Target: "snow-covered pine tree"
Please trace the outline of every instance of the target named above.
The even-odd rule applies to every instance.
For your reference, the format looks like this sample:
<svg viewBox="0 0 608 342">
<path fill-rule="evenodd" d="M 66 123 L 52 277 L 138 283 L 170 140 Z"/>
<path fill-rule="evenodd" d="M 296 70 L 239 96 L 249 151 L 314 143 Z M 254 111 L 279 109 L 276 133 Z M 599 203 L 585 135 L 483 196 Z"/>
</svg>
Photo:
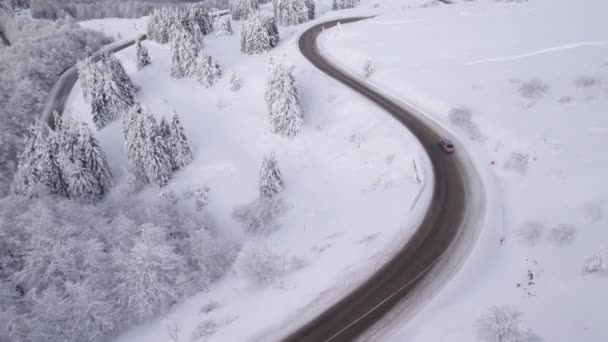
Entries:
<svg viewBox="0 0 608 342">
<path fill-rule="evenodd" d="M 174 16 L 169 8 L 158 8 L 153 11 L 150 17 L 148 24 L 148 37 L 153 40 L 161 44 L 165 44 L 169 42 L 171 33 L 171 28 L 173 24 Z"/>
<path fill-rule="evenodd" d="M 93 200 L 98 200 L 104 197 L 109 191 L 112 184 L 112 176 L 107 159 L 97 140 L 86 123 L 81 122 L 76 127 L 78 130 L 78 138 L 77 142 L 81 155 L 84 167 L 92 174 L 95 179 L 96 185 Z"/>
<path fill-rule="evenodd" d="M 230 90 L 234 92 L 238 91 L 241 89 L 242 85 L 242 81 L 240 77 L 234 72 L 231 72 L 230 77 Z"/>
<path fill-rule="evenodd" d="M 274 153 L 272 153 L 264 158 L 260 169 L 259 180 L 259 194 L 261 198 L 266 198 L 271 199 L 276 197 L 282 192 L 284 185 L 281 172 L 275 157 Z"/>
<path fill-rule="evenodd" d="M 123 139 L 128 160 L 129 182 L 130 187 L 135 191 L 142 189 L 145 185 L 150 183 L 145 170 L 145 165 L 146 161 L 143 156 L 144 145 L 146 140 L 145 133 L 141 118 L 144 114 L 144 110 L 138 102 L 123 117 Z"/>
<path fill-rule="evenodd" d="M 95 83 L 96 86 L 91 94 L 91 104 L 93 115 L 93 121 L 98 129 L 105 127 L 108 123 L 118 118 L 132 106 L 134 102 L 135 87 L 118 59 L 107 51 L 102 55 L 101 66 L 102 77 L 100 81 Z"/>
<path fill-rule="evenodd" d="M 78 62 L 77 66 L 78 68 L 78 76 L 81 86 L 84 98 L 87 103 L 91 103 L 91 94 L 94 90 L 98 81 L 99 83 L 102 78 L 100 67 L 93 61 L 91 57 L 88 57 Z"/>
<path fill-rule="evenodd" d="M 193 155 L 191 147 L 180 119 L 177 113 L 174 113 L 171 119 L 170 130 L 170 135 L 168 141 L 168 145 L 170 149 L 173 170 L 178 170 L 188 165 L 193 159 Z"/>
<path fill-rule="evenodd" d="M 269 112 L 270 112 L 273 104 L 277 95 L 277 84 L 279 81 L 282 71 L 278 69 L 284 67 L 280 64 L 276 63 L 274 59 L 270 57 L 269 61 L 267 82 L 267 86 L 265 92 L 265 99 L 267 106 Z"/>
<path fill-rule="evenodd" d="M 56 195 L 62 197 L 69 197 L 68 186 L 65 180 L 64 172 L 62 171 L 59 158 L 60 158 L 61 136 L 56 132 L 52 131 L 48 133 L 47 142 L 42 148 L 43 157 L 41 160 L 42 180 L 45 189 L 48 194 Z M 58 123 L 58 113 L 55 117 L 55 122 Z"/>
<path fill-rule="evenodd" d="M 38 185 L 41 181 L 42 177 L 39 166 L 40 156 L 37 147 L 43 144 L 45 139 L 43 129 L 45 128 L 38 124 L 30 128 L 29 136 L 25 139 L 24 149 L 19 156 L 17 169 L 12 186 L 12 192 L 19 195 L 29 195 L 33 193 Z"/>
<path fill-rule="evenodd" d="M 151 63 L 150 57 L 149 54 L 148 49 L 142 45 L 141 40 L 142 39 L 138 39 L 136 45 L 137 69 L 140 70 Z"/>
<path fill-rule="evenodd" d="M 209 34 L 213 29 L 212 21 L 208 9 L 199 3 L 194 3 L 196 4 L 189 5 L 187 9 L 188 19 L 194 26 L 198 26 L 203 35 Z"/>
<path fill-rule="evenodd" d="M 281 25 L 296 25 L 305 22 L 314 18 L 314 2 L 307 0 L 273 0 L 274 12 L 276 21 Z"/>
<path fill-rule="evenodd" d="M 268 33 L 270 45 L 271 48 L 278 46 L 279 42 L 279 33 L 275 17 L 265 16 L 263 18 L 263 24 L 266 29 Z"/>
<path fill-rule="evenodd" d="M 233 20 L 244 20 L 248 19 L 250 15 L 257 11 L 259 9 L 259 5 L 258 0 L 230 0 L 229 7 L 231 15 Z"/>
<path fill-rule="evenodd" d="M 273 65 L 269 70 L 273 73 L 269 78 L 266 95 L 267 105 L 269 109 L 269 113 L 272 131 L 286 137 L 292 138 L 296 136 L 299 132 L 303 123 L 303 113 L 299 96 L 295 83 L 295 78 L 293 72 L 294 66 Z"/>
<path fill-rule="evenodd" d="M 182 78 L 192 76 L 196 69 L 196 60 L 202 46 L 196 43 L 195 37 L 191 34 L 182 26 L 179 27 L 175 29 L 178 30 L 173 41 L 171 46 L 172 52 L 172 61 L 171 76 L 175 78 Z"/>
<path fill-rule="evenodd" d="M 143 145 L 144 149 L 142 152 L 143 161 L 145 161 L 145 171 L 148 179 L 150 180 L 160 187 L 164 186 L 171 180 L 172 168 L 169 148 L 164 138 L 160 135 L 158 127 L 154 118 L 150 112 L 144 112 L 141 118 L 143 121 L 144 134 L 146 140 Z"/>
<path fill-rule="evenodd" d="M 226 16 L 222 17 L 219 17 L 216 22 L 215 25 L 216 36 L 228 36 L 233 34 L 233 32 L 230 18 Z"/>
<path fill-rule="evenodd" d="M 196 71 L 198 81 L 205 87 L 208 88 L 212 86 L 221 78 L 222 74 L 221 68 L 217 62 L 210 56 L 205 55 L 201 53 L 197 59 L 197 73 Z"/>
<path fill-rule="evenodd" d="M 241 52 L 249 54 L 258 54 L 268 51 L 277 45 L 278 45 L 278 30 L 276 26 L 276 21 L 271 17 L 266 17 L 257 12 L 249 17 L 242 25 L 241 36 Z"/>
<path fill-rule="evenodd" d="M 357 7 L 360 1 L 361 0 L 333 0 L 332 3 L 332 10 L 340 10 L 353 8 Z"/>
</svg>

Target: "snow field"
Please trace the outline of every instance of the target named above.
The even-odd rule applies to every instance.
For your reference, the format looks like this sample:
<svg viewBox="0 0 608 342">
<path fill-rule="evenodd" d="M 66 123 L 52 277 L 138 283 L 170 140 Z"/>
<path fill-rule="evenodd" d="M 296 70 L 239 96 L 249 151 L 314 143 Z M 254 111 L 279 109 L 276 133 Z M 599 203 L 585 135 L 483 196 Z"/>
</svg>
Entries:
<svg viewBox="0 0 608 342">
<path fill-rule="evenodd" d="M 479 243 L 462 270 L 438 297 L 416 317 L 404 325 L 402 320 L 376 332 L 375 340 L 414 341 L 476 340 L 476 321 L 490 306 L 508 304 L 523 312 L 522 326 L 533 330 L 546 341 L 604 341 L 608 336 L 602 313 L 606 302 L 605 290 L 608 279 L 601 273 L 584 275 L 582 269 L 588 259 L 607 248 L 608 232 L 604 229 L 608 198 L 604 178 L 608 163 L 601 155 L 602 148 L 608 141 L 608 120 L 605 114 L 608 103 L 606 44 L 608 28 L 602 14 L 608 9 L 603 1 L 578 2 L 537 0 L 511 5 L 485 0 L 454 5 L 396 11 L 398 7 L 380 6 L 385 14 L 369 20 L 326 31 L 322 45 L 336 63 L 347 66 L 353 73 L 363 75 L 365 62 L 370 58 L 376 68 L 369 81 L 395 96 L 418 105 L 459 136 L 456 149 L 465 149 L 474 157 L 476 167 L 496 180 L 487 190 L 490 206 L 498 206 L 503 218 L 486 224 Z M 470 111 L 470 120 L 453 121 L 452 109 L 464 107 Z"/>
</svg>

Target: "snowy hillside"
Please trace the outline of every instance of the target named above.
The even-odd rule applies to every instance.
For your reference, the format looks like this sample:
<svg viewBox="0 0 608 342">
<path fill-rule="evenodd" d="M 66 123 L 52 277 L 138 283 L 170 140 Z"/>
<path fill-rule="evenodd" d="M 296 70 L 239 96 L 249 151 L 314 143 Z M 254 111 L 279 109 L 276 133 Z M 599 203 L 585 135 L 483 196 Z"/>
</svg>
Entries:
<svg viewBox="0 0 608 342">
<path fill-rule="evenodd" d="M 430 305 L 405 326 L 398 316 L 380 323 L 375 331 L 368 335 L 372 340 L 409 341 L 475 341 L 478 331 L 478 318 L 487 316 L 490 307 L 508 305 L 513 309 L 499 312 L 521 311 L 521 329 L 529 328 L 545 341 L 606 341 L 608 334 L 604 312 L 606 306 L 608 235 L 606 216 L 608 193 L 605 179 L 608 163 L 603 147 L 608 143 L 608 23 L 605 19 L 608 5 L 605 1 L 532 0 L 516 4 L 480 0 L 447 6 L 443 5 L 417 9 L 407 8 L 401 2 L 381 1 L 375 18 L 325 31 L 321 47 L 337 63 L 360 75 L 365 73 L 364 67 L 369 59 L 375 70 L 369 81 L 395 96 L 417 105 L 452 130 L 459 139 L 455 150 L 466 149 L 477 161 L 478 167 L 493 175 L 496 181 L 488 190 L 491 202 L 502 208 L 502 218 L 485 227 L 481 240 L 464 268 Z M 356 14 L 372 12 L 359 10 Z"/>
<path fill-rule="evenodd" d="M 280 266 L 279 275 L 268 284 L 257 284 L 233 271 L 204 292 L 174 307 L 169 314 L 141 325 L 119 337 L 116 341 L 166 341 L 175 330 L 179 341 L 190 341 L 191 337 L 208 328 L 210 341 L 227 341 L 258 340 L 268 333 L 278 336 L 303 323 L 339 299 L 346 291 L 365 279 L 397 250 L 409 236 L 427 205 L 432 184 L 425 182 L 428 171 L 426 156 L 419 154 L 419 145 L 409 132 L 382 111 L 319 72 L 300 55 L 295 43 L 298 35 L 308 24 L 280 28 L 281 45 L 269 53 L 253 56 L 243 55 L 240 51 L 240 22 L 232 21 L 234 34 L 226 37 L 206 36 L 204 52 L 218 60 L 224 75 L 217 84 L 205 89 L 195 78 L 175 79 L 171 77 L 171 44 L 161 45 L 151 41 L 142 42 L 149 51 L 153 63 L 138 72 L 136 66 L 134 46 L 117 54 L 138 89 L 137 98 L 159 117 L 176 111 L 182 119 L 186 133 L 195 150 L 193 163 L 177 174 L 166 189 L 180 193 L 194 185 L 210 186 L 208 211 L 218 232 L 239 248 L 247 241 L 260 241 Z M 279 61 L 294 65 L 297 85 L 302 98 L 304 121 L 303 131 L 293 140 L 271 133 L 264 97 L 270 56 Z M 242 224 L 233 217 L 234 209 L 256 199 L 259 168 L 263 157 L 274 152 L 285 183 L 284 198 L 289 208 L 269 234 L 245 234 Z M 118 185 L 126 182 L 126 161 L 120 119 L 97 133 Z M 134 35 L 143 20 L 107 19 L 81 23 L 88 28 L 104 28 L 113 37 L 124 31 Z M 66 114 L 92 124 L 90 107 L 83 99 L 81 86 L 77 83 L 67 103 Z M 231 92 L 230 78 L 233 72 L 242 79 L 242 89 Z M 153 196 L 157 190 L 148 188 L 140 196 Z"/>
</svg>

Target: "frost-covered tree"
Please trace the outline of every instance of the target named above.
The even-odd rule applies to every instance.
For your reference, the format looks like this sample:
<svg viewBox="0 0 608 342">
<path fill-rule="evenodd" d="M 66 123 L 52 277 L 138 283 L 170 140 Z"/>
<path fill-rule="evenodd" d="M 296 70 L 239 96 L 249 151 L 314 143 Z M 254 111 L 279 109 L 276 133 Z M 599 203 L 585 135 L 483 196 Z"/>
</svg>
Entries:
<svg viewBox="0 0 608 342">
<path fill-rule="evenodd" d="M 91 102 L 91 94 L 96 88 L 96 84 L 101 81 L 103 77 L 102 75 L 101 68 L 93 61 L 91 57 L 88 57 L 78 62 L 78 74 L 79 80 L 82 90 L 85 101 L 89 103 Z"/>
<path fill-rule="evenodd" d="M 135 96 L 135 87 L 118 59 L 107 51 L 102 56 L 100 70 L 100 80 L 92 83 L 90 92 L 88 92 L 93 116 L 93 121 L 98 129 L 101 129 L 114 120 L 118 118 L 133 105 Z"/>
<path fill-rule="evenodd" d="M 251 15 L 258 10 L 259 6 L 258 0 L 230 0 L 229 6 L 231 15 L 233 20 L 244 20 L 248 19 L 250 15 Z"/>
<path fill-rule="evenodd" d="M 184 279 L 185 263 L 183 258 L 179 257 L 167 243 L 165 237 L 165 233 L 161 228 L 151 224 L 143 224 L 140 229 L 141 236 L 136 240 L 134 245 L 126 255 L 122 253 L 116 253 L 113 258 L 116 265 L 115 284 L 115 296 L 122 310 L 137 322 L 155 315 L 167 308 L 181 297 L 181 290 Z"/>
<path fill-rule="evenodd" d="M 219 17 L 216 22 L 215 25 L 216 36 L 228 36 L 233 34 L 233 31 L 230 18 L 226 16 L 222 17 Z"/>
<path fill-rule="evenodd" d="M 332 0 L 332 10 L 340 10 L 353 8 L 357 7 L 360 1 L 361 0 Z"/>
<path fill-rule="evenodd" d="M 264 284 L 269 284 L 282 274 L 282 263 L 279 255 L 272 252 L 264 242 L 260 241 L 248 241 L 243 246 L 237 257 L 234 267 L 238 275 L 253 282 Z"/>
<path fill-rule="evenodd" d="M 161 44 L 165 44 L 170 41 L 172 26 L 175 25 L 175 17 L 171 9 L 167 8 L 159 8 L 154 10 L 149 19 L 148 24 L 147 33 L 149 38 L 156 41 Z"/>
<path fill-rule="evenodd" d="M 196 61 L 201 49 L 201 45 L 195 41 L 195 37 L 182 27 L 179 27 L 175 37 L 171 45 L 172 55 L 172 61 L 171 76 L 175 78 L 182 78 L 192 76 L 196 69 Z"/>
<path fill-rule="evenodd" d="M 259 54 L 270 50 L 278 45 L 279 38 L 275 20 L 271 17 L 266 17 L 257 12 L 249 17 L 242 25 L 241 36 L 241 52 L 249 54 Z"/>
<path fill-rule="evenodd" d="M 283 25 L 295 25 L 303 23 L 314 18 L 315 8 L 314 2 L 310 0 L 273 0 L 273 5 L 274 15 L 278 24 Z"/>
<path fill-rule="evenodd" d="M 21 195 L 29 195 L 36 191 L 36 187 L 38 187 L 42 180 L 42 172 L 40 168 L 40 162 L 42 158 L 39 147 L 44 145 L 46 141 L 44 130 L 44 126 L 39 124 L 30 128 L 30 132 L 28 137 L 25 142 L 25 147 L 19 156 L 18 163 L 18 167 L 13 181 L 12 188 L 13 193 Z"/>
<path fill-rule="evenodd" d="M 178 170 L 188 165 L 193 159 L 193 155 L 191 147 L 180 119 L 177 113 L 174 113 L 171 119 L 171 122 L 168 127 L 169 128 L 168 145 L 171 157 L 171 162 L 173 170 Z"/>
<path fill-rule="evenodd" d="M 129 161 L 130 184 L 133 189 L 137 190 L 149 183 L 154 183 L 161 187 L 167 184 L 171 178 L 173 168 L 171 163 L 170 150 L 167 142 L 163 136 L 160 129 L 151 113 L 144 109 L 138 103 L 124 116 L 123 125 L 123 136 Z"/>
<path fill-rule="evenodd" d="M 136 46 L 137 67 L 139 71 L 148 65 L 151 64 L 151 60 L 149 54 L 148 49 L 142 45 L 141 40 L 142 39 L 138 39 Z"/>
<path fill-rule="evenodd" d="M 106 157 L 99 144 L 92 132 L 85 123 L 74 122 L 69 119 L 67 122 L 63 122 L 60 127 L 56 127 L 55 134 L 58 140 L 58 152 L 60 164 L 68 187 L 69 197 L 82 200 L 89 202 L 94 202 L 103 198 L 110 190 L 112 183 L 112 175 Z"/>
<path fill-rule="evenodd" d="M 236 72 L 231 72 L 230 75 L 230 90 L 234 92 L 238 91 L 241 89 L 242 85 L 242 81 L 238 74 L 234 73 Z"/>
<path fill-rule="evenodd" d="M 583 274 L 598 273 L 608 271 L 608 251 L 600 251 L 595 254 L 590 258 L 586 260 L 583 266 L 582 270 Z"/>
<path fill-rule="evenodd" d="M 303 113 L 299 96 L 295 83 L 295 78 L 293 73 L 294 67 L 276 63 L 271 59 L 269 70 L 269 75 L 265 97 L 269 113 L 272 131 L 286 137 L 292 138 L 296 136 L 299 132 L 303 123 Z"/>
<path fill-rule="evenodd" d="M 481 316 L 477 322 L 477 334 L 480 339 L 485 342 L 540 342 L 542 339 L 529 330 L 523 330 L 520 326 L 522 313 L 508 306 L 494 306 Z"/>
<path fill-rule="evenodd" d="M 196 73 L 198 81 L 205 87 L 208 88 L 214 85 L 221 78 L 222 74 L 222 70 L 218 63 L 210 56 L 202 54 L 200 54 L 197 59 L 197 68 Z"/>
<path fill-rule="evenodd" d="M 200 3 L 195 3 L 188 6 L 186 10 L 187 14 L 187 18 L 193 26 L 197 26 L 199 31 L 204 35 L 206 35 L 213 31 L 213 27 L 212 20 L 209 14 L 209 10 Z"/>
<path fill-rule="evenodd" d="M 265 198 L 274 198 L 278 196 L 282 192 L 284 185 L 281 172 L 276 159 L 274 152 L 264 158 L 260 169 L 259 178 L 259 193 L 260 197 Z"/>
</svg>

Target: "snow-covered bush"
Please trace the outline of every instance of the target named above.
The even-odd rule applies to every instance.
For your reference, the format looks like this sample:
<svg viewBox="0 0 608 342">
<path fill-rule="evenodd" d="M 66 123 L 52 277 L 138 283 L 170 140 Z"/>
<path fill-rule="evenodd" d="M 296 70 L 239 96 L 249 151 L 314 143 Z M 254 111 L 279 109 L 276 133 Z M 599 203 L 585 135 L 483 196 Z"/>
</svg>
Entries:
<svg viewBox="0 0 608 342">
<path fill-rule="evenodd" d="M 549 89 L 548 85 L 542 81 L 538 79 L 530 79 L 530 80 L 523 82 L 520 86 L 518 90 L 519 94 L 523 97 L 529 99 L 539 99 L 545 96 Z"/>
<path fill-rule="evenodd" d="M 541 240 L 543 236 L 544 231 L 544 227 L 541 223 L 533 221 L 526 221 L 520 225 L 517 229 L 517 236 L 523 244 L 534 245 L 538 244 Z"/>
<path fill-rule="evenodd" d="M 482 135 L 478 126 L 472 120 L 472 112 L 470 108 L 466 107 L 456 107 L 451 110 L 449 114 L 449 119 L 451 124 L 463 130 L 464 132 L 471 140 L 475 141 L 481 139 Z"/>
<path fill-rule="evenodd" d="M 287 208 L 285 202 L 280 198 L 260 198 L 250 203 L 236 208 L 232 216 L 237 220 L 243 223 L 247 232 L 256 233 L 266 233 L 274 229 L 275 229 L 275 221 L 280 215 L 284 213 Z"/>
<path fill-rule="evenodd" d="M 230 75 L 230 81 L 229 79 L 230 85 L 230 90 L 234 92 L 235 92 L 240 90 L 242 86 L 242 80 L 239 76 L 239 75 L 234 72 L 231 72 Z"/>
<path fill-rule="evenodd" d="M 249 16 L 256 12 L 258 10 L 259 6 L 258 0 L 229 0 L 229 6 L 230 12 L 233 20 L 245 20 L 249 18 Z"/>
<path fill-rule="evenodd" d="M 508 170 L 513 170 L 521 174 L 525 172 L 530 161 L 530 157 L 529 154 L 522 152 L 512 152 L 508 160 L 504 164 L 504 168 Z"/>
<path fill-rule="evenodd" d="M 234 267 L 238 275 L 253 282 L 263 284 L 267 284 L 271 283 L 282 274 L 283 269 L 280 255 L 275 253 L 270 250 L 265 242 L 258 240 L 252 240 L 244 244 L 236 259 Z"/>
<path fill-rule="evenodd" d="M 576 79 L 575 83 L 576 87 L 581 88 L 587 88 L 595 86 L 601 84 L 601 80 L 599 78 L 591 76 L 581 76 Z"/>
<path fill-rule="evenodd" d="M 368 78 L 375 72 L 375 67 L 371 59 L 367 59 L 364 64 L 363 67 L 364 75 L 367 79 Z"/>
<path fill-rule="evenodd" d="M 295 83 L 294 67 L 276 63 L 271 59 L 269 67 L 269 73 L 265 95 L 265 98 L 269 113 L 271 128 L 273 132 L 288 138 L 294 138 L 300 131 L 303 124 L 303 112 L 298 90 Z"/>
<path fill-rule="evenodd" d="M 608 271 L 608 251 L 600 251 L 592 256 L 592 257 L 586 260 L 582 270 L 583 274 L 597 273 L 604 272 Z"/>
<path fill-rule="evenodd" d="M 577 230 L 573 225 L 567 224 L 560 224 L 551 229 L 548 237 L 551 242 L 558 246 L 571 244 L 574 240 Z"/>
<path fill-rule="evenodd" d="M 198 340 L 213 335 L 217 330 L 217 324 L 214 320 L 210 319 L 205 319 L 197 325 L 191 334 L 191 340 Z"/>
<path fill-rule="evenodd" d="M 522 313 L 513 308 L 506 306 L 492 306 L 477 320 L 477 334 L 478 338 L 485 342 L 541 342 L 541 338 L 529 330 L 523 330 L 520 326 Z"/>
</svg>

